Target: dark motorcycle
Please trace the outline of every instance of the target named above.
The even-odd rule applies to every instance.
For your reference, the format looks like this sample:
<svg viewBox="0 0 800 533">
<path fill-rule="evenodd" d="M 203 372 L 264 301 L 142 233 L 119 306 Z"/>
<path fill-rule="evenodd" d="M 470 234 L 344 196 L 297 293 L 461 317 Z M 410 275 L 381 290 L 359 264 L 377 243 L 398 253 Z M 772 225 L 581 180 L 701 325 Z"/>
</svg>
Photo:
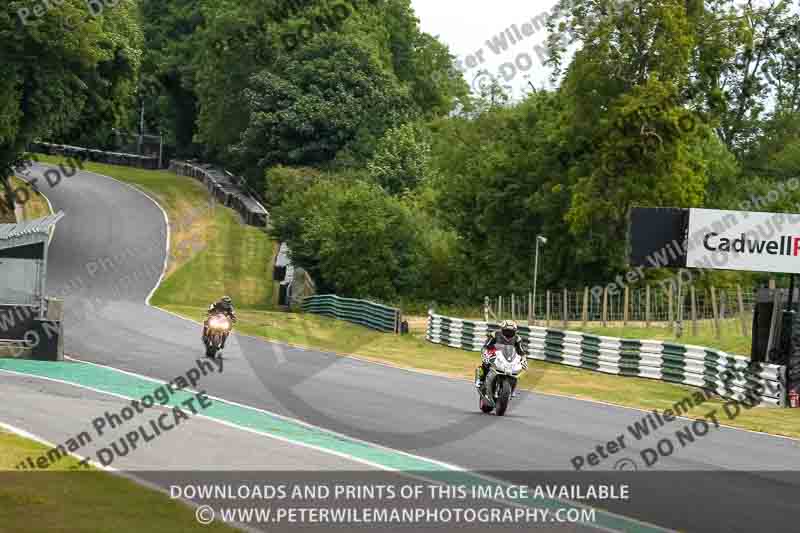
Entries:
<svg viewBox="0 0 800 533">
<path fill-rule="evenodd" d="M 221 356 L 221 352 L 230 333 L 232 328 L 232 319 L 223 313 L 216 313 L 209 316 L 206 322 L 204 332 L 203 341 L 206 347 L 206 356 L 214 359 L 217 355 Z"/>
</svg>

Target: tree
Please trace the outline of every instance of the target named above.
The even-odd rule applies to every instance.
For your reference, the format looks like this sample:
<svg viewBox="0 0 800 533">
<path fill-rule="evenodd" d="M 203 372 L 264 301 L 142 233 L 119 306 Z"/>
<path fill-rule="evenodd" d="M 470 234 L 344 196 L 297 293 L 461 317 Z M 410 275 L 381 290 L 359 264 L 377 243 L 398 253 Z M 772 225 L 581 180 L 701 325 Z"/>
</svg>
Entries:
<svg viewBox="0 0 800 533">
<path fill-rule="evenodd" d="M 293 195 L 273 212 L 273 233 L 290 246 L 293 263 L 307 270 L 317 282 L 319 289 L 350 297 L 369 297 L 390 301 L 399 294 L 411 294 L 420 284 L 417 232 L 410 213 L 400 200 L 387 195 L 376 185 L 359 181 L 343 186 L 340 180 L 323 180 L 301 194 Z"/>
<path fill-rule="evenodd" d="M 458 105 L 467 106 L 469 89 L 461 73 L 457 70 L 446 46 L 432 36 L 420 31 L 419 21 L 414 13 L 410 0 L 392 0 L 387 2 L 381 13 L 380 20 L 387 30 L 393 70 L 400 81 L 410 84 L 410 95 L 421 115 L 428 118 L 447 115 Z"/>
<path fill-rule="evenodd" d="M 798 50 L 797 13 L 792 13 L 791 3 L 782 0 L 774 1 L 765 6 L 756 6 L 749 0 L 739 10 L 718 18 L 726 21 L 729 28 L 723 35 L 729 42 L 724 47 L 734 53 L 723 61 L 718 61 L 716 68 L 708 66 L 698 78 L 706 81 L 708 88 L 707 111 L 718 120 L 717 133 L 729 149 L 741 158 L 757 143 L 762 123 L 771 104 L 770 100 L 777 93 L 779 103 L 785 104 L 797 99 L 798 83 L 798 65 L 796 55 Z M 708 65 L 707 59 L 701 64 Z M 721 5 L 721 1 L 711 5 Z"/>
<path fill-rule="evenodd" d="M 201 3 L 194 0 L 141 0 L 142 24 L 146 44 L 140 85 L 141 95 L 144 99 L 146 124 L 154 129 L 165 133 L 165 143 L 176 146 L 177 155 L 196 155 L 194 137 L 197 132 L 198 100 L 195 90 L 195 73 L 198 67 L 193 60 L 201 44 L 196 34 L 204 22 Z"/>
<path fill-rule="evenodd" d="M 0 177 L 6 192 L 5 208 L 13 208 L 13 202 L 8 177 L 14 164 L 20 159 L 31 142 L 41 136 L 53 135 L 68 130 L 88 105 L 102 101 L 113 109 L 118 99 L 124 101 L 127 84 L 121 82 L 117 74 L 136 70 L 139 52 L 134 43 L 125 42 L 135 31 L 129 16 L 134 5 L 132 0 L 121 1 L 115 9 L 108 8 L 97 16 L 92 16 L 85 0 L 66 0 L 52 5 L 39 17 L 33 16 L 35 1 L 14 1 L 8 2 L 8 7 L 0 13 Z M 109 20 L 117 15 L 127 19 L 117 22 Z M 113 89 L 107 93 L 103 88 L 107 82 Z"/>
<path fill-rule="evenodd" d="M 102 148 L 116 147 L 113 142 L 115 128 L 127 129 L 132 114 L 138 118 L 136 96 L 143 51 L 143 37 L 139 22 L 138 6 L 134 1 L 118 2 L 113 10 L 103 11 L 99 19 L 103 31 L 107 37 L 101 44 L 107 55 L 84 77 L 89 88 L 86 92 L 86 101 L 79 116 L 63 132 L 56 132 L 47 140 L 69 144 Z"/>
<path fill-rule="evenodd" d="M 248 0 L 241 2 L 203 0 L 202 5 L 203 22 L 192 40 L 193 89 L 196 93 L 199 113 L 197 139 L 206 145 L 209 155 L 257 180 L 268 165 L 363 166 L 387 127 L 420 116 L 431 117 L 449 113 L 468 92 L 465 82 L 454 67 L 446 46 L 422 32 L 408 0 L 342 0 L 332 4 L 326 1 Z M 364 106 L 361 115 L 353 111 Z"/>
<path fill-rule="evenodd" d="M 278 36 L 282 34 L 281 12 L 286 8 L 287 0 L 255 0 L 235 1 L 202 0 L 201 4 L 203 21 L 192 40 L 191 61 L 193 76 L 190 84 L 197 97 L 198 116 L 196 140 L 204 146 L 207 158 L 216 160 L 241 171 L 248 171 L 255 181 L 263 177 L 264 166 L 257 171 L 247 166 L 253 161 L 241 161 L 230 149 L 241 140 L 242 134 L 248 126 L 251 116 L 245 91 L 250 85 L 252 77 L 259 72 L 271 69 L 276 57 L 283 53 Z"/>
<path fill-rule="evenodd" d="M 327 178 L 319 170 L 309 167 L 287 167 L 280 165 L 267 169 L 265 175 L 265 199 L 269 208 L 279 207 L 291 197 L 303 193 L 321 180 Z"/>
<path fill-rule="evenodd" d="M 278 59 L 274 68 L 256 74 L 245 92 L 250 119 L 236 150 L 243 160 L 261 169 L 276 164 L 319 166 L 329 164 L 338 159 L 362 161 L 371 154 L 377 140 L 391 124 L 402 122 L 408 118 L 411 108 L 407 92 L 391 73 L 385 70 L 370 50 L 347 36 L 334 33 L 319 35 L 295 53 Z"/>
<path fill-rule="evenodd" d="M 406 191 L 415 189 L 420 182 L 432 178 L 431 146 L 423 127 L 418 124 L 408 123 L 396 127 L 390 128 L 378 143 L 375 153 L 372 158 L 367 164 L 367 172 L 384 190 L 391 194 L 399 194 Z"/>
<path fill-rule="evenodd" d="M 757 140 L 762 122 L 773 98 L 792 107 L 800 103 L 800 67 L 797 56 L 800 33 L 797 10 L 787 1 L 775 0 L 758 7 L 751 1 L 736 3 L 731 0 L 645 0 L 619 3 L 612 0 L 561 0 L 555 10 L 564 17 L 549 24 L 554 33 L 549 37 L 550 62 L 556 75 L 562 73 L 566 47 L 570 43 L 579 43 L 582 47 L 579 54 L 604 57 L 603 62 L 596 65 L 598 78 L 604 78 L 608 89 L 625 92 L 655 74 L 678 83 L 676 104 L 687 106 L 702 114 L 706 123 L 712 126 L 727 148 L 741 159 Z"/>
<path fill-rule="evenodd" d="M 555 239 L 553 248 L 568 257 L 574 246 L 573 236 L 563 230 L 563 216 L 568 189 L 557 187 L 564 181 L 556 148 L 558 139 L 560 99 L 559 94 L 542 91 L 530 95 L 525 101 L 515 106 L 490 108 L 474 118 L 457 117 L 435 121 L 431 126 L 433 133 L 433 160 L 438 174 L 432 186 L 437 190 L 438 217 L 445 229 L 452 229 L 458 235 L 456 255 L 462 256 L 465 267 L 458 281 L 463 293 L 474 299 L 492 293 L 530 286 L 532 275 L 531 262 L 534 240 L 531 236 L 544 231 Z M 565 258 L 565 268 L 558 271 L 558 276 L 570 276 L 583 266 Z"/>
<path fill-rule="evenodd" d="M 602 280 L 625 267 L 624 245 L 629 211 L 633 205 L 660 205 L 691 206 L 703 203 L 709 176 L 703 148 L 710 141 L 709 129 L 699 114 L 690 109 L 691 98 L 693 55 L 698 45 L 696 6 L 677 0 L 646 0 L 618 5 L 607 1 L 591 2 L 578 0 L 559 27 L 582 45 L 567 68 L 561 88 L 565 103 L 561 119 L 564 126 L 559 134 L 566 154 L 566 185 L 570 191 L 569 206 L 563 218 L 580 244 L 572 251 L 579 265 L 590 266 L 592 274 Z M 564 42 L 555 35 L 550 37 L 551 63 L 561 72 Z M 717 50 L 716 61 L 728 58 L 726 50 Z M 567 12 L 568 2 L 561 2 L 562 11 Z"/>
<path fill-rule="evenodd" d="M 744 162 L 745 169 L 749 175 L 762 176 L 772 179 L 787 179 L 800 176 L 800 112 L 777 112 L 762 124 L 762 134 L 749 152 Z"/>
</svg>

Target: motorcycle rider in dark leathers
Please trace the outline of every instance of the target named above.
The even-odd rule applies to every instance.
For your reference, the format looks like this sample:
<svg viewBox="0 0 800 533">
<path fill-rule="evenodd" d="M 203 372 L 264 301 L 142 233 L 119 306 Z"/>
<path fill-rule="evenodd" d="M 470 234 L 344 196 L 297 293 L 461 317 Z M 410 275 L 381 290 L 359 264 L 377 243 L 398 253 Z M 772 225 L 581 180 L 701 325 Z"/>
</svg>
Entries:
<svg viewBox="0 0 800 533">
<path fill-rule="evenodd" d="M 207 312 L 207 317 L 204 323 L 203 338 L 205 340 L 207 334 L 208 322 L 208 317 L 215 313 L 222 313 L 229 317 L 232 322 L 235 323 L 237 319 L 236 318 L 232 300 L 229 296 L 224 296 L 220 300 L 210 305 L 210 306 Z M 224 340 L 223 342 L 223 348 L 224 346 Z"/>
<path fill-rule="evenodd" d="M 476 376 L 475 387 L 481 391 L 492 362 L 492 358 L 488 358 L 483 354 L 487 348 L 494 347 L 501 352 L 503 345 L 513 345 L 516 351 L 522 359 L 523 368 L 527 368 L 527 353 L 522 343 L 522 339 L 517 335 L 517 326 L 515 322 L 506 319 L 501 325 L 499 330 L 490 335 L 482 350 L 482 363 L 476 370 Z M 515 395 L 516 384 L 511 394 Z"/>
</svg>

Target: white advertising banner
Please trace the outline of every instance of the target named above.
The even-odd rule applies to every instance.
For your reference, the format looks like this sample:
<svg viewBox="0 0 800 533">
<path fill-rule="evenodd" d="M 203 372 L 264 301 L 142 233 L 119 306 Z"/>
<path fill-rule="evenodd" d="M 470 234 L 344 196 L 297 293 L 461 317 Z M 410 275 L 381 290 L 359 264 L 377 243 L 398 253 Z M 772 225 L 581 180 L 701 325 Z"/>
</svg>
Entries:
<svg viewBox="0 0 800 533">
<path fill-rule="evenodd" d="M 687 267 L 714 269 L 755 271 L 782 273 L 800 273 L 800 214 L 733 211 L 705 209 L 690 209 L 687 243 Z"/>
</svg>

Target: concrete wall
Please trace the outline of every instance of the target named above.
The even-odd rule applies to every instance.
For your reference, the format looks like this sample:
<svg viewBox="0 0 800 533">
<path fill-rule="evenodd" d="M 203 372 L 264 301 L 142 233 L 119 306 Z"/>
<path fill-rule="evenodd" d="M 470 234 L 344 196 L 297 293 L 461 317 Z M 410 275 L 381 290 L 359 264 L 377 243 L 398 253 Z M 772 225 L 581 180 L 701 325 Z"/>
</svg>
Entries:
<svg viewBox="0 0 800 533">
<path fill-rule="evenodd" d="M 26 341 L 30 349 L 25 351 L 25 357 L 38 360 L 53 361 L 63 360 L 63 322 L 38 319 L 38 308 L 8 305 L 0 305 L 0 341 Z"/>
<path fill-rule="evenodd" d="M 34 328 L 35 324 L 35 320 L 38 313 L 38 308 L 12 305 L 0 305 L 0 340 L 20 340 L 24 338 L 26 333 Z"/>
</svg>

